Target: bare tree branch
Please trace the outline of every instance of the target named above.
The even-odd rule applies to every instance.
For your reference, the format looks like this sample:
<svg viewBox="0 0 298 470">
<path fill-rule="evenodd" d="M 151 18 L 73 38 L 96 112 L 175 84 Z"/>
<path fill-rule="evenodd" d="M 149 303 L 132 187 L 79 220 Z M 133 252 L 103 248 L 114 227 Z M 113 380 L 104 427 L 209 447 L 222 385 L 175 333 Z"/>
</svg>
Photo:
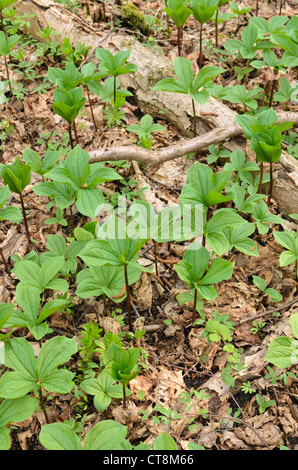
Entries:
<svg viewBox="0 0 298 470">
<path fill-rule="evenodd" d="M 167 161 L 182 157 L 190 153 L 199 151 L 208 148 L 209 145 L 218 143 L 231 138 L 242 135 L 243 131 L 241 127 L 236 124 L 228 128 L 217 128 L 209 132 L 189 140 L 184 140 L 174 145 L 164 148 L 156 150 L 150 150 L 134 146 L 103 148 L 90 152 L 90 163 L 104 161 L 135 160 L 147 167 L 157 165 Z M 284 113 L 279 115 L 278 123 L 287 122 L 293 122 L 293 126 L 298 126 L 298 113 Z"/>
</svg>

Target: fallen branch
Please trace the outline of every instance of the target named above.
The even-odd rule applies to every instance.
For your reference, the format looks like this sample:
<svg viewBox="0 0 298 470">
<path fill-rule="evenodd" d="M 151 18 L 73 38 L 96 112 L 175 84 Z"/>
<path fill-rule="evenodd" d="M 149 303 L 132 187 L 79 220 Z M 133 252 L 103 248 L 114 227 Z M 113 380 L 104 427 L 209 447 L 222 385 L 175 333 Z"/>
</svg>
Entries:
<svg viewBox="0 0 298 470">
<path fill-rule="evenodd" d="M 147 167 L 157 165 L 167 161 L 182 157 L 190 153 L 196 152 L 208 148 L 209 145 L 218 143 L 242 135 L 243 131 L 241 127 L 235 124 L 233 127 L 225 128 L 218 128 L 192 139 L 186 140 L 174 145 L 164 148 L 156 150 L 151 150 L 138 147 L 127 146 L 125 147 L 119 147 L 103 148 L 90 152 L 90 163 L 105 161 L 117 161 L 121 160 L 136 161 Z M 294 126 L 298 126 L 298 113 L 282 113 L 279 118 L 278 123 L 291 121 Z"/>
</svg>

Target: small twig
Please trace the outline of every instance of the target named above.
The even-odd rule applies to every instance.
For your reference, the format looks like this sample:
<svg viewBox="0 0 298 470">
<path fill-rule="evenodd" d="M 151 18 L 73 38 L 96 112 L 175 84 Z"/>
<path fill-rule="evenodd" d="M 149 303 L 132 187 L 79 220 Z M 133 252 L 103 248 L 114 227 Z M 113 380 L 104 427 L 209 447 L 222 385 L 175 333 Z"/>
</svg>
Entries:
<svg viewBox="0 0 298 470">
<path fill-rule="evenodd" d="M 267 310 L 257 315 L 251 317 L 247 317 L 234 323 L 234 326 L 238 326 L 239 325 L 253 320 L 258 319 L 271 314 L 284 310 L 298 302 L 298 297 L 290 302 L 282 306 L 278 307 L 274 309 Z"/>
</svg>

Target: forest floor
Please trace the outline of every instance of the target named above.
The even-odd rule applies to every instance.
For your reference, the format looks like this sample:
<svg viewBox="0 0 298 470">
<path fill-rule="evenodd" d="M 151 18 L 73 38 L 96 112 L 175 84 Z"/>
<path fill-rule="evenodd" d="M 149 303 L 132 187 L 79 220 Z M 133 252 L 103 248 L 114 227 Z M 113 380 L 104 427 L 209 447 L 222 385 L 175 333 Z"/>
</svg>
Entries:
<svg viewBox="0 0 298 470">
<path fill-rule="evenodd" d="M 145 272 L 132 289 L 132 298 L 134 329 L 145 330 L 144 337 L 133 341 L 126 339 L 126 344 L 137 344 L 143 348 L 143 369 L 130 384 L 131 394 L 127 411 L 123 409 L 119 400 L 114 400 L 109 408 L 99 415 L 90 397 L 86 399 L 74 392 L 64 395 L 46 394 L 50 422 L 73 419 L 83 424 L 85 432 L 101 419 L 114 419 L 128 426 L 128 440 L 135 445 L 142 441 L 149 442 L 161 432 L 169 433 L 183 450 L 190 440 L 212 450 L 256 450 L 286 446 L 292 449 L 298 449 L 298 379 L 271 381 L 264 357 L 271 338 L 289 333 L 288 318 L 298 310 L 298 304 L 293 304 L 298 292 L 294 266 L 279 267 L 279 256 L 283 250 L 273 237 L 274 226 L 264 235 L 256 235 L 260 257 L 250 257 L 235 250 L 229 260 L 235 263 L 233 277 L 217 286 L 217 299 L 204 302 L 204 314 L 210 319 L 215 310 L 228 315 L 233 324 L 232 341 L 237 348 L 242 348 L 246 369 L 240 372 L 234 386 L 230 388 L 222 381 L 220 373 L 226 365 L 228 353 L 224 350 L 222 342 L 210 342 L 201 336 L 203 329 L 200 325 L 193 326 L 191 321 L 192 307 L 178 304 L 175 296 L 187 288 L 175 273 L 175 263 L 182 259 L 186 243 L 164 243 L 158 245 L 159 278 Z M 43 83 L 48 67 L 62 67 L 61 60 L 50 53 L 37 57 L 38 44 L 29 40 L 20 47 L 25 48 L 25 70 L 13 59 L 11 65 L 11 77 L 25 90 L 23 96 L 13 97 L 2 106 L 1 118 L 13 126 L 13 132 L 2 143 L 2 161 L 9 164 L 28 147 L 40 152 L 49 147 L 68 146 L 66 123 L 51 111 L 53 90 L 36 91 Z M 90 321 L 113 333 L 126 332 L 126 301 L 116 304 L 104 297 L 83 299 L 75 295 L 76 277 L 70 275 L 68 296 L 73 297 L 71 310 L 54 313 L 47 321 L 55 334 L 82 339 L 82 327 Z M 162 205 L 177 203 L 187 170 L 196 159 L 207 163 L 207 153 L 203 152 L 195 157 L 179 161 L 180 174 L 175 170 L 176 161 L 161 165 L 149 174 L 135 162 L 116 168 L 127 184 L 120 182 L 105 184 L 110 193 L 120 192 L 130 198 L 141 196 L 140 174 L 144 176 L 151 190 Z M 103 120 L 103 109 L 99 96 L 92 95 L 92 102 L 99 130 L 94 131 L 89 106 L 80 114 L 77 123 L 79 143 L 86 152 L 102 147 L 131 145 L 135 136 L 126 130 L 126 126 L 138 122 L 142 114 L 131 98 L 126 101 L 123 125 L 110 129 Z M 24 193 L 30 231 L 35 242 L 31 247 L 39 254 L 45 251 L 48 235 L 58 233 L 67 238 L 73 237 L 68 211 L 65 216 L 69 223 L 67 227 L 44 224 L 53 214 L 53 209 L 47 210 L 48 198 L 36 196 L 32 189 L 40 178 L 34 173 L 31 182 Z M 40 410 L 22 423 L 15 425 L 11 433 L 12 449 L 35 450 L 42 449 L 37 436 L 45 418 Z M 21 258 L 29 251 L 23 226 L 1 221 L 0 243 L 7 257 L 18 254 Z M 182 55 L 195 61 L 198 57 L 198 25 L 190 16 L 185 33 Z M 165 27 L 157 27 L 152 34 L 155 43 L 172 61 L 177 55 L 176 36 L 171 22 L 171 39 L 167 38 Z M 167 124 L 161 116 L 159 121 L 167 130 L 154 135 L 154 150 L 179 141 L 180 134 L 173 124 Z M 2 302 L 14 303 L 17 278 L 3 271 L 0 281 Z M 204 26 L 205 65 L 221 65 L 217 55 L 211 53 L 215 25 L 209 23 Z M 282 301 L 272 304 L 253 283 L 252 275 L 259 275 L 282 295 Z M 247 16 L 243 16 L 238 27 L 237 18 L 220 25 L 220 40 L 228 39 L 231 32 L 237 30 L 237 38 L 247 23 Z M 162 2 L 133 1 L 146 14 L 162 14 Z M 194 395 L 190 412 L 180 395 L 193 389 L 205 391 L 209 398 L 196 399 Z M 92 23 L 92 14 L 98 7 L 97 2 L 89 1 L 90 15 L 84 4 L 74 11 L 84 20 Z M 268 19 L 278 14 L 279 5 L 261 2 L 259 15 Z M 249 89 L 263 85 L 266 77 L 259 71 L 242 83 Z M 281 212 L 273 200 L 270 211 L 284 218 L 283 228 L 297 230 L 297 225 Z M 275 402 L 264 413 L 260 413 L 257 395 Z M 235 75 L 228 73 L 219 79 L 225 87 L 238 83 Z M 287 1 L 281 13 L 290 17 L 294 14 L 296 1 Z M 20 329 L 13 334 L 26 338 L 38 347 L 28 329 Z M 145 266 L 153 265 L 154 250 L 152 246 L 143 257 Z M 71 359 L 71 370 L 79 375 L 80 355 Z M 137 34 L 130 25 L 119 25 L 120 29 L 126 28 L 128 36 Z M 211 165 L 214 171 L 222 169 L 224 161 L 220 160 Z M 241 386 L 249 381 L 254 393 L 245 392 Z M 84 225 L 79 214 L 74 213 L 76 227 Z M 96 25 L 104 31 L 110 30 L 110 25 L 102 22 Z M 229 104 L 233 110 L 242 112 L 242 105 Z M 284 104 L 275 103 L 274 110 L 285 110 Z M 0 75 L 5 76 L 4 63 L 0 63 Z M 295 80 L 294 69 L 290 69 L 289 80 Z M 249 0 L 244 5 L 254 7 L 255 1 Z M 149 38 L 139 35 L 139 39 L 146 44 Z M 14 195 L 13 203 L 20 205 L 18 198 Z M 290 369 L 295 375 L 298 369 L 295 365 Z M 29 69 L 30 62 L 34 67 L 35 75 Z M 255 320 L 259 326 L 253 330 Z M 288 110 L 295 111 L 294 104 Z"/>
</svg>

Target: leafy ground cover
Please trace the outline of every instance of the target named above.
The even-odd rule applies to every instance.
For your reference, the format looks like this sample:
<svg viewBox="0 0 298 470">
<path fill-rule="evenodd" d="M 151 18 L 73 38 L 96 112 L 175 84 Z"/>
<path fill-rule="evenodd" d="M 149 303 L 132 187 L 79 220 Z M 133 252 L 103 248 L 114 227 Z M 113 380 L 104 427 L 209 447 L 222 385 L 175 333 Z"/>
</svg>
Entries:
<svg viewBox="0 0 298 470">
<path fill-rule="evenodd" d="M 143 45 L 171 57 L 176 76 L 159 80 L 151 87 L 157 92 L 186 95 L 193 113 L 193 137 L 198 136 L 195 104 L 204 105 L 213 96 L 232 108 L 247 140 L 246 149 L 227 150 L 222 144 L 213 144 L 205 151 L 184 155 L 184 171 L 173 180 L 168 177 L 169 166 L 162 167 L 158 179 L 135 161 L 90 161 L 89 155 L 95 148 L 133 145 L 145 151 L 168 147 L 181 138 L 178 129 L 161 114 L 158 119 L 141 112 L 131 91 L 122 87 L 121 77 L 138 72 L 130 49 L 115 52 L 99 47 L 93 52 L 98 64 L 91 62 L 90 48 L 65 38 L 59 43 L 50 25 L 39 31 L 40 41 L 26 34 L 31 15 L 20 16 L 14 0 L 0 0 L 1 110 L 0 133 L 1 171 L 0 202 L 0 252 L 2 267 L 0 317 L 0 449 L 49 450 L 228 450 L 297 449 L 298 263 L 297 212 L 289 214 L 282 212 L 274 199 L 274 171 L 283 153 L 298 159 L 297 123 L 279 121 L 279 111 L 297 113 L 298 22 L 296 2 L 247 2 L 170 0 L 166 2 L 84 2 L 65 0 L 58 2 L 104 31 L 114 28 L 138 38 Z M 126 16 L 114 19 L 109 8 L 119 3 Z"/>
</svg>

